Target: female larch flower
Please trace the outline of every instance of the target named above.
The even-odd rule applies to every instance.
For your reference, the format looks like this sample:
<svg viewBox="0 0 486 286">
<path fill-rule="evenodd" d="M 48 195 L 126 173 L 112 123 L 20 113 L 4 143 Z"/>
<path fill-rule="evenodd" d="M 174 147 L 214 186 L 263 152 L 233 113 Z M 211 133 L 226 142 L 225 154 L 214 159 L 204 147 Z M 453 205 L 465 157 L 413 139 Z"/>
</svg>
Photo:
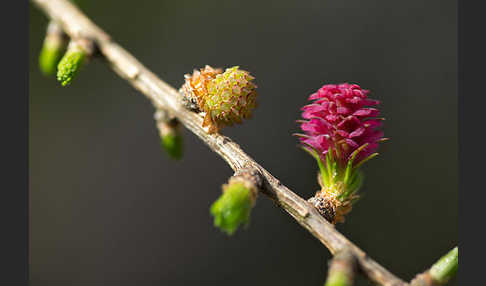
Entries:
<svg viewBox="0 0 486 286">
<path fill-rule="evenodd" d="M 318 162 L 320 170 L 318 180 L 322 188 L 314 197 L 309 200 L 320 212 L 327 219 L 333 223 L 344 221 L 344 215 L 350 211 L 353 203 L 359 197 L 356 193 L 362 184 L 362 175 L 359 168 L 363 163 L 377 155 L 378 143 L 384 140 L 383 132 L 379 130 L 382 124 L 382 118 L 377 118 L 379 110 L 370 106 L 377 106 L 379 101 L 366 98 L 370 90 L 365 90 L 356 84 L 343 83 L 338 85 L 332 84 L 323 85 L 317 92 L 310 95 L 309 99 L 312 103 L 303 107 L 302 112 L 301 129 L 306 134 L 296 134 L 300 139 L 304 149 L 310 153 Z"/>
</svg>

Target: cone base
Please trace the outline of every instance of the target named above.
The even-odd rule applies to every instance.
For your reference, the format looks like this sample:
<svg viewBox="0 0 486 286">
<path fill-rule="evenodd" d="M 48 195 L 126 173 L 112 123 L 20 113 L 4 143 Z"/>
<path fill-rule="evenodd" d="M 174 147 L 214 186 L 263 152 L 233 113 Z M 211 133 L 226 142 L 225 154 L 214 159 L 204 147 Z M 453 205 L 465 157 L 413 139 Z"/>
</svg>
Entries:
<svg viewBox="0 0 486 286">
<path fill-rule="evenodd" d="M 335 195 L 325 191 L 326 190 L 322 190 L 317 192 L 315 196 L 308 199 L 308 202 L 311 203 L 326 220 L 333 224 L 346 222 L 345 221 L 344 215 L 350 212 L 352 208 L 351 201 L 347 200 L 343 201 L 338 200 Z"/>
</svg>

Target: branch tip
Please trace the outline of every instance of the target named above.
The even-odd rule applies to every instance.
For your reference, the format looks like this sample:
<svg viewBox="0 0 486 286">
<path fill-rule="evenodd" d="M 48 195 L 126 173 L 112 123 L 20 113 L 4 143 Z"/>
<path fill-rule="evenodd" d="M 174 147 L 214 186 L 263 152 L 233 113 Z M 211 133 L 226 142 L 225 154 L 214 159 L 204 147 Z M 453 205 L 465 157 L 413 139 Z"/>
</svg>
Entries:
<svg viewBox="0 0 486 286">
<path fill-rule="evenodd" d="M 457 246 L 454 248 L 445 255 L 438 260 L 429 270 L 423 273 L 419 274 L 411 281 L 410 286 L 438 286 L 446 284 L 457 273 L 458 265 L 458 248 Z"/>
<path fill-rule="evenodd" d="M 441 284 L 445 284 L 456 274 L 458 267 L 458 248 L 457 246 L 448 253 L 439 259 L 431 268 L 429 272 L 431 277 L 436 281 Z"/>
</svg>

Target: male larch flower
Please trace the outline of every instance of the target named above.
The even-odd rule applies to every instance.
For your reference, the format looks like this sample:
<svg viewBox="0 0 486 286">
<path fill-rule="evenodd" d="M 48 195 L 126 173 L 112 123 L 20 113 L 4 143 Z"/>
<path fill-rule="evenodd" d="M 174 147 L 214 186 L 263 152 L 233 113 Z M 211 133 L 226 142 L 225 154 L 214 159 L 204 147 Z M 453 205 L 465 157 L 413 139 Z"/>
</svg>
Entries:
<svg viewBox="0 0 486 286">
<path fill-rule="evenodd" d="M 363 163 L 377 155 L 378 143 L 384 140 L 383 133 L 379 128 L 382 124 L 382 118 L 377 118 L 379 110 L 370 106 L 376 106 L 380 102 L 367 98 L 370 90 L 365 90 L 356 84 L 343 83 L 338 85 L 332 84 L 325 85 L 308 97 L 313 102 L 302 108 L 302 116 L 305 120 L 300 121 L 302 131 L 306 134 L 296 134 L 300 139 L 304 149 L 314 156 L 318 163 L 320 170 L 318 179 L 322 188 L 314 197 L 309 200 L 320 212 L 327 219 L 333 223 L 344 221 L 344 215 L 350 211 L 353 202 L 359 197 L 356 193 L 362 184 L 362 175 L 359 168 Z"/>
<path fill-rule="evenodd" d="M 203 127 L 208 127 L 208 132 L 213 133 L 218 132 L 220 128 L 238 123 L 242 123 L 242 120 L 250 118 L 252 111 L 256 107 L 257 87 L 253 82 L 254 78 L 248 71 L 240 70 L 238 66 L 227 68 L 223 73 L 221 69 L 215 69 L 207 65 L 204 69 L 194 70 L 193 74 L 185 74 L 185 83 L 182 88 L 184 96 L 183 100 L 188 107 L 197 111 L 205 112 L 204 116 Z"/>
</svg>

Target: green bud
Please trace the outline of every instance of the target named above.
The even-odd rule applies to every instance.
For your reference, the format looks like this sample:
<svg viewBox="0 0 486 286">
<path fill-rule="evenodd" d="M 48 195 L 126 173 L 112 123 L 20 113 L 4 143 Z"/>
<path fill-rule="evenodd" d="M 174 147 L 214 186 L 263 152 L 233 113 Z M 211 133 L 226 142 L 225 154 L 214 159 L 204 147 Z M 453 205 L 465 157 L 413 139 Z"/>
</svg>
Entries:
<svg viewBox="0 0 486 286">
<path fill-rule="evenodd" d="M 451 251 L 441 258 L 431 267 L 430 271 L 430 275 L 433 279 L 441 284 L 445 284 L 456 274 L 458 267 L 458 246 L 451 250 Z"/>
<path fill-rule="evenodd" d="M 324 286 L 351 286 L 353 285 L 355 270 L 356 272 L 356 260 L 352 253 L 345 250 L 337 253 L 332 260 L 329 267 L 328 277 Z"/>
<path fill-rule="evenodd" d="M 214 216 L 214 225 L 229 235 L 232 235 L 238 228 L 242 224 L 246 226 L 249 223 L 251 210 L 254 204 L 255 199 L 250 189 L 246 187 L 244 183 L 236 181 L 238 182 L 231 182 L 227 185 L 223 185 L 223 193 L 212 205 L 210 209 L 211 216 Z"/>
<path fill-rule="evenodd" d="M 82 66 L 86 58 L 86 52 L 78 45 L 72 42 L 69 46 L 67 51 L 61 60 L 58 65 L 57 80 L 61 82 L 62 86 L 69 85 L 77 74 Z"/>
<path fill-rule="evenodd" d="M 41 50 L 39 57 L 39 67 L 42 73 L 47 76 L 55 75 L 57 66 L 60 60 L 63 55 L 65 48 L 60 45 L 52 44 L 46 41 L 45 41 Z"/>
<path fill-rule="evenodd" d="M 183 152 L 183 142 L 182 137 L 180 134 L 174 133 L 170 133 L 168 134 L 163 136 L 161 141 L 161 145 L 166 151 L 169 155 L 172 158 L 178 160 L 182 158 Z"/>
<path fill-rule="evenodd" d="M 352 285 L 352 281 L 350 281 L 349 277 L 344 274 L 345 273 L 338 272 L 328 277 L 328 278 L 324 286 L 350 286 Z"/>
<path fill-rule="evenodd" d="M 58 25 L 51 21 L 48 26 L 45 39 L 39 56 L 39 67 L 42 73 L 47 76 L 53 76 L 56 72 L 57 66 L 64 53 L 66 49 L 67 43 L 66 37 L 61 29 Z"/>
<path fill-rule="evenodd" d="M 182 158 L 183 154 L 183 141 L 180 129 L 181 129 L 180 123 L 175 117 L 170 116 L 168 112 L 160 109 L 155 112 L 154 116 L 161 139 L 161 145 L 166 151 L 171 158 L 178 160 Z"/>
</svg>

